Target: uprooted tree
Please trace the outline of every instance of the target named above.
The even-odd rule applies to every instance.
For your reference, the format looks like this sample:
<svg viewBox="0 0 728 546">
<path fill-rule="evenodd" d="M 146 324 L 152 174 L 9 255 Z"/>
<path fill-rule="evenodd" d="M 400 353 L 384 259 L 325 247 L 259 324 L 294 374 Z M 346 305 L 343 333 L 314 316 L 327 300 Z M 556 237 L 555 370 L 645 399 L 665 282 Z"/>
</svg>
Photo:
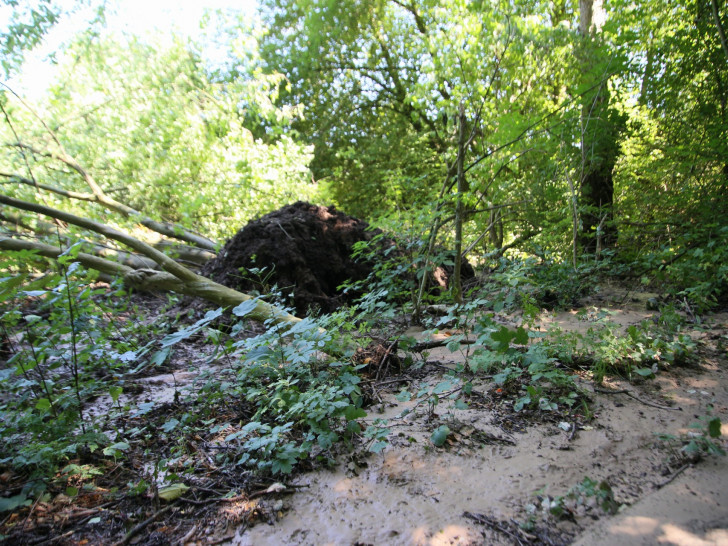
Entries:
<svg viewBox="0 0 728 546">
<path fill-rule="evenodd" d="M 27 249 L 53 259 L 84 236 L 93 241 L 84 243 L 77 261 L 108 275 L 121 275 L 128 286 L 144 289 L 169 290 L 203 298 L 227 307 L 253 298 L 197 275 L 196 270 L 215 256 L 219 247 L 214 239 L 222 240 L 236 226 L 262 211 L 275 209 L 285 202 L 310 197 L 312 185 L 307 185 L 309 149 L 286 136 L 284 129 L 297 114 L 296 108 L 278 109 L 274 100 L 284 80 L 280 74 L 249 75 L 233 85 L 214 80 L 191 48 L 179 41 L 158 48 L 130 38 L 104 40 L 81 34 L 69 47 L 70 53 L 59 66 L 59 74 L 44 100 L 34 106 L 4 83 L 0 92 L 1 132 L 0 183 L 3 195 L 0 207 L 1 250 Z M 287 321 L 296 317 L 256 299 L 257 305 L 253 318 Z M 265 126 L 274 136 L 256 138 L 257 128 Z M 207 238 L 192 230 L 191 225 L 211 236 Z M 99 235 L 108 239 L 102 244 Z"/>
</svg>

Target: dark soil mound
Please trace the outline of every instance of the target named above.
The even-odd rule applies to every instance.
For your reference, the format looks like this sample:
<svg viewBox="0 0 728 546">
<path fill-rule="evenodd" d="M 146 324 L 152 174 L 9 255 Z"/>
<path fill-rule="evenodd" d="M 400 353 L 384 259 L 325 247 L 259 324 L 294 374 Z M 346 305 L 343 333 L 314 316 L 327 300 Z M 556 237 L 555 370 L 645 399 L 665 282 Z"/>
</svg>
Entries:
<svg viewBox="0 0 728 546">
<path fill-rule="evenodd" d="M 348 216 L 332 207 L 322 207 L 302 202 L 297 202 L 252 221 L 231 238 L 216 258 L 204 266 L 202 274 L 223 285 L 245 292 L 256 290 L 264 294 L 275 284 L 285 296 L 292 293 L 291 303 L 299 315 L 316 308 L 329 313 L 350 300 L 337 289 L 346 280 L 364 280 L 372 270 L 371 264 L 351 259 L 354 243 L 369 240 L 379 231 L 367 231 L 368 223 Z M 257 268 L 265 270 L 258 273 L 250 271 Z"/>
</svg>

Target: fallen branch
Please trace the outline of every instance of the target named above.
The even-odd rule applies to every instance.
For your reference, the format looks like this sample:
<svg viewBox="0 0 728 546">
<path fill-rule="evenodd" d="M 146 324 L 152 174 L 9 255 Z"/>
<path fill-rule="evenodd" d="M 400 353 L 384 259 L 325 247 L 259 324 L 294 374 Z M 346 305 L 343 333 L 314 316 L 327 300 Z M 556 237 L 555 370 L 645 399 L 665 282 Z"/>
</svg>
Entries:
<svg viewBox="0 0 728 546">
<path fill-rule="evenodd" d="M 29 150 L 37 154 L 46 156 L 60 161 L 67 165 L 80 174 L 92 191 L 91 193 L 71 191 L 44 184 L 39 184 L 34 181 L 15 174 L 0 172 L 0 176 L 21 184 L 27 185 L 71 199 L 99 204 L 105 208 L 121 214 L 126 217 L 132 218 L 142 225 L 155 232 L 165 236 L 186 242 L 199 248 L 214 252 L 216 248 L 215 242 L 178 225 L 174 225 L 156 221 L 146 216 L 140 212 L 106 195 L 100 187 L 86 171 L 72 159 L 64 154 L 52 154 L 41 152 L 29 146 L 22 144 L 15 144 L 20 148 Z"/>
<path fill-rule="evenodd" d="M 176 505 L 174 502 L 173 504 L 155 512 L 153 515 L 134 527 L 125 535 L 124 539 L 114 544 L 114 546 L 124 546 L 130 542 L 132 538 L 138 534 L 150 524 L 163 515 L 171 511 Z"/>
<path fill-rule="evenodd" d="M 685 464 L 676 471 L 667 479 L 658 485 L 656 489 L 660 489 L 671 483 L 673 481 L 684 471 L 692 465 L 688 463 Z"/>
<path fill-rule="evenodd" d="M 28 544 L 35 546 L 41 546 L 47 544 L 52 544 L 56 542 L 61 542 L 73 535 L 77 531 L 74 529 L 62 534 L 48 538 L 42 538 L 42 539 L 29 542 Z"/>
<path fill-rule="evenodd" d="M 434 348 L 441 347 L 448 345 L 452 341 L 451 337 L 439 340 L 433 340 L 421 342 L 414 345 L 410 348 L 411 352 L 421 353 L 423 351 Z M 458 343 L 462 345 L 471 345 L 476 343 L 476 340 L 465 339 L 461 339 Z"/>
<path fill-rule="evenodd" d="M 648 401 L 643 400 L 637 396 L 631 391 L 625 389 L 617 390 L 603 389 L 596 387 L 594 391 L 604 394 L 624 394 L 643 404 L 657 409 L 673 411 L 682 411 L 682 408 L 678 407 L 676 408 L 659 405 Z"/>
<path fill-rule="evenodd" d="M 509 530 L 494 519 L 483 514 L 473 513 L 465 511 L 463 516 L 478 523 L 489 527 L 496 531 L 511 537 L 519 545 L 531 543 L 531 536 L 527 535 L 519 530 L 517 534 Z M 522 539 L 526 541 L 525 543 Z"/>
</svg>

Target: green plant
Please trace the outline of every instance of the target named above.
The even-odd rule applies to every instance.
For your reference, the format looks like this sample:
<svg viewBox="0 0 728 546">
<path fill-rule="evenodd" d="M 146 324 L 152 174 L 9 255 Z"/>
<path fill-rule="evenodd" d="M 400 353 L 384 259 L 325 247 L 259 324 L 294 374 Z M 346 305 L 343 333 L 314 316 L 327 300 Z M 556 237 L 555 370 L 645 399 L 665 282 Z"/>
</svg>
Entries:
<svg viewBox="0 0 728 546">
<path fill-rule="evenodd" d="M 552 516 L 561 517 L 569 513 L 574 514 L 578 508 L 586 505 L 592 502 L 604 512 L 608 514 L 615 514 L 619 508 L 619 503 L 615 500 L 613 491 L 607 480 L 597 481 L 587 476 L 579 483 L 573 487 L 563 496 L 558 496 L 554 498 L 543 497 L 542 504 Z"/>
<path fill-rule="evenodd" d="M 726 296 L 726 287 L 728 280 L 728 249 L 724 242 L 728 236 L 728 226 L 713 222 L 691 227 L 669 243 L 654 250 L 641 258 L 641 263 L 637 265 L 649 272 L 648 282 L 661 283 L 677 304 L 683 306 L 689 314 L 705 312 L 715 307 L 718 302 Z"/>
<path fill-rule="evenodd" d="M 496 372 L 493 377 L 494 383 L 509 391 L 516 389 L 520 394 L 514 404 L 514 410 L 520 411 L 525 408 L 538 409 L 542 411 L 554 411 L 559 409 L 559 404 L 572 408 L 579 398 L 579 391 L 570 373 L 557 366 L 558 362 L 544 343 L 537 341 L 541 336 L 540 332 L 528 331 L 522 327 L 512 329 L 495 323 L 491 316 L 485 315 L 479 318 L 474 329 L 477 336 L 477 343 L 483 347 L 474 351 L 470 364 L 472 371 Z M 514 389 L 508 386 L 513 385 Z"/>
<path fill-rule="evenodd" d="M 660 434 L 659 438 L 673 448 L 679 447 L 679 453 L 675 453 L 674 457 L 678 460 L 682 458 L 700 458 L 707 455 L 715 455 L 724 456 L 727 455 L 719 440 L 722 434 L 722 424 L 720 418 L 715 416 L 711 417 L 712 407 L 709 407 L 707 415 L 701 416 L 698 421 L 690 425 L 691 431 L 686 434 L 679 436 L 667 434 Z"/>
<path fill-rule="evenodd" d="M 413 254 L 422 244 L 414 240 L 403 249 L 399 248 L 400 243 L 392 240 L 382 232 L 374 236 L 368 241 L 361 241 L 354 244 L 352 258 L 372 264 L 372 272 L 367 279 L 347 283 L 342 287 L 345 293 L 362 294 L 357 302 L 358 318 L 370 321 L 376 317 L 380 320 L 393 318 L 398 311 L 398 305 L 409 299 L 416 289 L 413 274 Z"/>
<path fill-rule="evenodd" d="M 0 401 L 0 465 L 11 468 L 36 484 L 53 485 L 60 468 L 65 467 L 60 476 L 77 480 L 92 480 L 107 458 L 121 463 L 136 448 L 126 439 L 140 436 L 137 427 L 128 428 L 128 418 L 147 413 L 155 407 L 153 403 L 134 405 L 125 394 L 129 379 L 151 367 L 163 364 L 170 354 L 171 346 L 164 346 L 158 351 L 160 326 L 150 321 L 128 319 L 131 313 L 141 314 L 139 309 L 129 305 L 129 294 L 116 282 L 111 284 L 99 283 L 74 260 L 81 245 L 73 245 L 59 259 L 59 270 L 37 277 L 29 266 L 36 257 L 24 252 L 2 254 L 2 266 L 6 276 L 0 280 L 0 331 L 10 353 L 6 363 L 0 370 L 0 385 L 4 394 Z"/>
<path fill-rule="evenodd" d="M 720 418 L 717 417 L 703 416 L 700 421 L 691 425 L 691 428 L 696 432 L 688 435 L 689 441 L 682 449 L 688 455 L 699 454 L 718 455 L 725 456 L 726 452 L 718 441 L 722 433 L 722 424 Z"/>
<path fill-rule="evenodd" d="M 367 442 L 367 451 L 374 453 L 380 453 L 388 444 L 388 437 L 391 431 L 388 420 L 379 418 L 377 418 L 364 429 L 363 437 Z"/>
<path fill-rule="evenodd" d="M 94 418 L 84 411 L 89 401 L 102 394 L 116 391 L 110 380 L 128 366 L 127 351 L 119 352 L 124 343 L 112 342 L 105 327 L 104 312 L 109 309 L 109 303 L 99 304 L 100 298 L 109 292 L 103 288 L 95 288 L 74 258 L 77 247 L 72 247 L 59 260 L 61 267 L 60 273 L 46 276 L 41 280 L 23 284 L 29 278 L 22 273 L 2 279 L 2 328 L 7 339 L 12 339 L 12 355 L 0 375 L 0 380 L 5 394 L 0 409 L 2 416 L 0 432 L 3 442 L 1 461 L 39 477 L 49 477 L 61 463 L 82 448 L 91 451 L 110 443 Z"/>
<path fill-rule="evenodd" d="M 363 294 L 357 303 L 360 319 L 368 320 L 379 319 L 390 319 L 403 310 L 413 310 L 416 316 L 424 303 L 449 299 L 449 294 L 440 287 L 433 286 L 432 274 L 438 267 L 450 267 L 454 265 L 452 251 L 439 247 L 431 254 L 423 226 L 430 226 L 437 221 L 429 210 L 412 212 L 415 218 L 380 219 L 379 224 L 387 230 L 377 234 L 368 241 L 362 241 L 355 244 L 352 255 L 356 259 L 366 261 L 372 264 L 372 273 L 362 281 L 347 283 L 344 287 L 344 291 Z M 424 292 L 420 295 L 420 287 L 424 277 Z"/>
<path fill-rule="evenodd" d="M 256 408 L 248 423 L 225 438 L 226 443 L 242 438 L 238 463 L 274 473 L 289 473 L 297 462 L 314 453 L 323 458 L 342 437 L 347 438 L 362 431 L 356 420 L 367 415 L 361 408 L 362 403 L 357 368 L 344 362 L 323 360 L 319 352 L 332 342 L 332 335 L 323 332 L 315 320 L 306 319 L 292 327 L 269 324 L 266 333 L 235 343 L 236 347 L 244 350 L 246 356 L 237 368 L 236 384 L 230 389 Z M 244 315 L 239 308 L 234 311 L 239 317 Z"/>
<path fill-rule="evenodd" d="M 581 309 L 578 313 L 582 320 L 594 323 L 585 333 L 573 332 L 563 332 L 555 328 L 551 329 L 543 342 L 550 354 L 566 363 L 588 366 L 599 383 L 609 373 L 619 374 L 631 378 L 636 376 L 647 378 L 653 377 L 660 367 L 689 364 L 695 357 L 695 343 L 690 336 L 682 331 L 684 319 L 667 306 L 656 322 L 646 320 L 637 325 L 629 325 L 624 332 L 617 324 L 610 320 L 609 312 L 599 309 Z"/>
</svg>

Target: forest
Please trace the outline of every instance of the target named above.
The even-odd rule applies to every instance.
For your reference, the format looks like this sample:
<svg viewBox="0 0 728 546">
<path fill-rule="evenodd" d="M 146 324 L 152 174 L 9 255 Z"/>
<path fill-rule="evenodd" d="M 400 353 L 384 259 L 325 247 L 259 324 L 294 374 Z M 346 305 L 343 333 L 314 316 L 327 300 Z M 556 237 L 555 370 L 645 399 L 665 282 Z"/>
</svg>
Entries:
<svg viewBox="0 0 728 546">
<path fill-rule="evenodd" d="M 728 148 L 728 6 L 717 0 L 260 0 L 253 18 L 234 8 L 206 11 L 198 37 L 114 31 L 107 22 L 114 4 L 95 0 L 0 0 L 0 543 L 17 544 L 716 544 L 728 539 L 728 521 L 718 508 L 728 502 Z M 76 20 L 73 36 L 52 54 L 52 80 L 30 94 L 13 83 L 51 31 Z"/>
</svg>

